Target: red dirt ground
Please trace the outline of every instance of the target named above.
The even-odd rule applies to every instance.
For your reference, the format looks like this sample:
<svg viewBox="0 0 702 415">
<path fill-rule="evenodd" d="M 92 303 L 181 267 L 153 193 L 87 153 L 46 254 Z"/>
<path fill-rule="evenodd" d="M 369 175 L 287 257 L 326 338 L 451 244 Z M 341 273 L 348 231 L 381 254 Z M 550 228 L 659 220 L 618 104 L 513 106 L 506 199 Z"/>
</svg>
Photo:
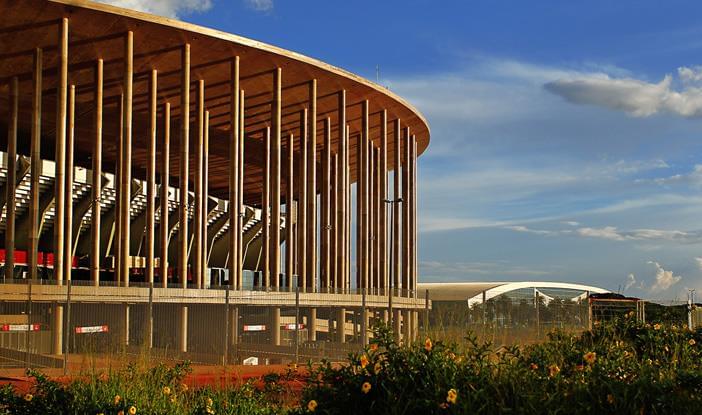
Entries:
<svg viewBox="0 0 702 415">
<path fill-rule="evenodd" d="M 243 384 L 247 381 L 261 379 L 264 375 L 272 373 L 284 374 L 291 368 L 286 365 L 264 365 L 254 366 L 232 365 L 226 367 L 206 365 L 191 365 L 192 373 L 185 377 L 184 383 L 193 388 L 208 386 L 216 387 Z M 0 386 L 12 383 L 18 393 L 27 393 L 33 385 L 32 379 L 26 376 L 25 369 L 3 369 L 0 373 Z M 79 376 L 80 371 L 73 367 L 69 372 L 77 374 L 64 376 L 63 369 L 42 369 L 41 372 L 62 383 L 67 383 Z M 301 381 L 290 381 L 286 384 L 292 392 L 300 391 L 304 385 Z M 298 372 L 303 376 L 306 372 L 306 368 L 298 368 Z"/>
</svg>

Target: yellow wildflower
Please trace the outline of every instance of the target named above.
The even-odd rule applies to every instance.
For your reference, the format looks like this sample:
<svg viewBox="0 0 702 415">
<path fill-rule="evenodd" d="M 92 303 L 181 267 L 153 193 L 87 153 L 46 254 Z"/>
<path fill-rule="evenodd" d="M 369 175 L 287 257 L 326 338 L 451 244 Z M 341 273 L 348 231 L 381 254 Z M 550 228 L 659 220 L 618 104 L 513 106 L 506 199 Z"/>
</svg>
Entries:
<svg viewBox="0 0 702 415">
<path fill-rule="evenodd" d="M 207 407 L 208 406 L 212 406 L 213 402 L 211 398 L 209 396 L 206 400 Z"/>
<path fill-rule="evenodd" d="M 28 393 L 24 395 L 24 400 L 28 402 L 29 402 L 33 399 L 33 395 L 30 393 Z"/>
<path fill-rule="evenodd" d="M 315 411 L 318 405 L 316 401 L 314 400 L 310 400 L 307 405 L 307 407 L 308 411 L 313 412 Z"/>
<path fill-rule="evenodd" d="M 376 362 L 374 366 L 374 373 L 378 373 L 381 372 L 382 368 L 382 364 L 381 366 L 380 362 Z"/>
<path fill-rule="evenodd" d="M 448 391 L 446 400 L 448 403 L 455 404 L 457 399 L 457 393 L 456 389 L 453 389 L 453 388 Z"/>
<path fill-rule="evenodd" d="M 694 339 L 690 339 L 688 342 L 688 343 L 690 346 L 694 346 L 696 343 Z"/>
<path fill-rule="evenodd" d="M 371 384 L 368 382 L 364 382 L 362 385 L 361 389 L 364 394 L 367 394 L 371 389 Z"/>
<path fill-rule="evenodd" d="M 170 395 L 171 391 L 170 387 L 168 386 L 164 386 L 163 389 L 163 393 L 166 395 Z"/>
<path fill-rule="evenodd" d="M 119 405 L 121 401 L 121 399 L 122 399 L 120 395 L 115 395 L 114 400 L 114 405 Z"/>
<path fill-rule="evenodd" d="M 594 352 L 587 352 L 589 353 L 585 353 L 583 357 L 586 362 L 591 365 L 596 361 L 596 353 Z"/>
<path fill-rule="evenodd" d="M 364 368 L 369 364 L 369 360 L 367 356 L 365 354 L 361 356 L 360 360 L 360 364 L 362 368 Z"/>
<path fill-rule="evenodd" d="M 184 383 L 182 383 L 181 386 L 181 390 L 185 392 L 186 391 L 188 391 L 188 385 Z"/>
<path fill-rule="evenodd" d="M 430 352 L 431 351 L 433 346 L 432 342 L 430 338 L 426 338 L 424 345 L 425 350 L 428 352 Z"/>
<path fill-rule="evenodd" d="M 530 369 L 533 370 L 537 370 L 539 368 L 538 364 L 534 363 L 531 363 L 530 365 Z"/>
<path fill-rule="evenodd" d="M 378 350 L 378 344 L 376 343 L 372 343 L 370 346 L 370 350 L 375 352 L 376 351 Z"/>
<path fill-rule="evenodd" d="M 215 411 L 209 406 L 206 407 L 206 412 L 209 414 L 215 414 Z"/>
<path fill-rule="evenodd" d="M 137 412 L 137 410 L 135 406 L 130 406 L 129 410 L 128 411 L 130 415 L 135 415 Z"/>
<path fill-rule="evenodd" d="M 175 394 L 171 396 L 170 400 L 173 404 L 174 403 L 177 401 L 177 398 Z"/>
<path fill-rule="evenodd" d="M 660 330 L 661 326 L 661 325 L 657 323 L 656 324 L 655 323 L 653 327 L 654 329 L 655 330 Z"/>
<path fill-rule="evenodd" d="M 550 365 L 548 369 L 549 369 L 549 376 L 552 377 L 556 376 L 560 371 L 560 369 L 557 365 L 553 364 L 554 365 Z"/>
<path fill-rule="evenodd" d="M 613 395 L 612 394 L 608 394 L 607 397 L 607 402 L 610 404 L 614 404 L 615 400 Z"/>
<path fill-rule="evenodd" d="M 121 411 L 118 411 L 117 415 L 124 415 L 124 411 L 123 410 L 119 410 Z"/>
</svg>

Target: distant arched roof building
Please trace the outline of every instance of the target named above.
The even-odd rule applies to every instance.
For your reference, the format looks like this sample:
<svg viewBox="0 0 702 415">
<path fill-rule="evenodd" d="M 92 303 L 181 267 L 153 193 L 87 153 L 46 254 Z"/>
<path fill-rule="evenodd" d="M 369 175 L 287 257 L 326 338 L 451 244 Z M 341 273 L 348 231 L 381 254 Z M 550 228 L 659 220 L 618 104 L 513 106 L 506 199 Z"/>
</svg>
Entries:
<svg viewBox="0 0 702 415">
<path fill-rule="evenodd" d="M 469 306 L 486 301 L 503 294 L 519 290 L 529 289 L 538 290 L 560 290 L 573 291 L 574 295 L 568 297 L 572 299 L 575 299 L 587 293 L 609 293 L 608 290 L 597 287 L 580 284 L 556 282 L 532 282 L 456 282 L 422 283 L 418 283 L 418 290 L 420 294 L 428 291 L 429 299 L 433 301 L 467 301 Z"/>
</svg>

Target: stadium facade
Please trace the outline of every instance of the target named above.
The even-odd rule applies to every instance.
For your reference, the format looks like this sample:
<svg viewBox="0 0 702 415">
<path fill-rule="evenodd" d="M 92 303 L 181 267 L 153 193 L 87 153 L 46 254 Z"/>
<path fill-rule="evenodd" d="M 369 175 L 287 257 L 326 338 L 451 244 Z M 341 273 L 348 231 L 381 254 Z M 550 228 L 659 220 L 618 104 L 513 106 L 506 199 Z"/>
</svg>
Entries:
<svg viewBox="0 0 702 415">
<path fill-rule="evenodd" d="M 389 321 L 404 338 L 416 337 L 417 313 L 428 305 L 417 294 L 417 158 L 428 147 L 430 131 L 422 114 L 389 90 L 329 64 L 264 43 L 170 19 L 81 0 L 1 0 L 0 5 L 0 109 L 2 128 L 2 215 L 4 283 L 0 287 L 3 305 L 30 296 L 35 312 L 21 322 L 32 328 L 35 322 L 51 339 L 50 354 L 63 354 L 69 323 L 66 296 L 90 313 L 110 306 L 109 328 L 125 345 L 141 339 L 150 346 L 189 352 L 197 342 L 189 332 L 195 314 L 226 334 L 226 346 L 241 340 L 243 323 L 256 324 L 255 317 L 240 316 L 242 308 L 253 304 L 265 311 L 269 345 L 280 346 L 286 308 L 294 304 L 304 315 L 308 339 L 344 343 L 356 332 L 365 343 L 371 319 Z M 174 342 L 167 345 L 154 338 L 154 314 L 138 329 L 130 321 L 145 306 L 169 306 Z M 213 311 L 203 305 L 225 305 Z"/>
</svg>

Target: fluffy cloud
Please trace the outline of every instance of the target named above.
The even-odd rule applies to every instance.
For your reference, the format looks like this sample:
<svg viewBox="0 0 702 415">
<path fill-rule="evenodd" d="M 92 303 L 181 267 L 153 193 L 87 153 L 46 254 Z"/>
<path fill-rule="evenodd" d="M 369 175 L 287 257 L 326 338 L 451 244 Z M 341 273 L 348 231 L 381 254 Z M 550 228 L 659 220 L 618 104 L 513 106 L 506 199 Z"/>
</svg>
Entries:
<svg viewBox="0 0 702 415">
<path fill-rule="evenodd" d="M 678 75 L 681 80 L 686 83 L 693 83 L 702 81 L 702 66 L 694 66 L 692 67 L 682 67 L 678 68 Z"/>
<path fill-rule="evenodd" d="M 655 282 L 651 288 L 651 292 L 655 293 L 665 291 L 670 288 L 674 285 L 678 283 L 682 278 L 681 276 L 675 276 L 672 271 L 665 270 L 658 262 L 652 261 L 647 262 L 655 266 L 656 270 Z"/>
<path fill-rule="evenodd" d="M 137 10 L 168 17 L 177 17 L 181 15 L 196 12 L 202 12 L 208 10 L 212 7 L 212 0 L 98 0 L 98 1 L 120 7 Z"/>
<path fill-rule="evenodd" d="M 653 83 L 631 78 L 613 78 L 603 73 L 593 73 L 585 76 L 564 78 L 549 82 L 544 85 L 545 89 L 573 103 L 599 106 L 611 109 L 623 111 L 636 117 L 646 117 L 659 113 L 668 113 L 685 117 L 702 117 L 702 89 L 690 82 L 702 79 L 699 68 L 689 68 L 683 67 L 678 69 L 678 74 L 684 85 L 678 90 L 674 89 L 672 75 L 666 75 L 659 83 Z"/>
<path fill-rule="evenodd" d="M 258 11 L 268 11 L 272 10 L 274 6 L 273 1 L 274 0 L 245 0 L 245 3 L 251 8 Z"/>
</svg>

